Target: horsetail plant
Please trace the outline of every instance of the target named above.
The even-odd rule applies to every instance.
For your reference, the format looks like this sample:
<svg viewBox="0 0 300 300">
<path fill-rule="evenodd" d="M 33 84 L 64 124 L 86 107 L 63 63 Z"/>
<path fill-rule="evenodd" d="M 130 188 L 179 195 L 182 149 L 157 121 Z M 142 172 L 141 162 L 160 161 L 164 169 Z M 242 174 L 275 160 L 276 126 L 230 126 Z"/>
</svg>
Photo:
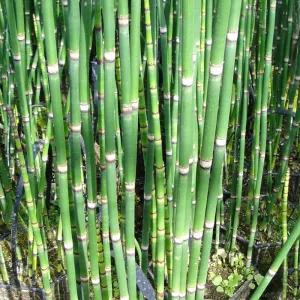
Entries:
<svg viewBox="0 0 300 300">
<path fill-rule="evenodd" d="M 19 283 L 42 287 L 47 299 L 64 296 L 54 286 L 66 275 L 70 299 L 143 299 L 148 297 L 146 290 L 158 299 L 204 299 L 204 294 L 211 298 L 229 292 L 220 286 L 213 290 L 222 270 L 231 278 L 243 269 L 230 293 L 234 293 L 240 283 L 252 276 L 255 266 L 262 281 L 251 295 L 252 299 L 269 296 L 267 288 L 283 262 L 283 298 L 298 295 L 299 237 L 299 213 L 294 202 L 299 174 L 300 66 L 300 1 L 252 0 L 122 0 L 70 1 L 2 0 L 0 6 L 0 254 L 1 284 Z M 261 248 L 267 249 L 274 242 L 280 249 L 266 275 L 258 256 Z M 288 289 L 288 254 L 294 245 L 294 291 Z M 13 265 L 12 276 L 9 267 L 10 257 Z M 254 249 L 258 250 L 255 260 Z"/>
</svg>

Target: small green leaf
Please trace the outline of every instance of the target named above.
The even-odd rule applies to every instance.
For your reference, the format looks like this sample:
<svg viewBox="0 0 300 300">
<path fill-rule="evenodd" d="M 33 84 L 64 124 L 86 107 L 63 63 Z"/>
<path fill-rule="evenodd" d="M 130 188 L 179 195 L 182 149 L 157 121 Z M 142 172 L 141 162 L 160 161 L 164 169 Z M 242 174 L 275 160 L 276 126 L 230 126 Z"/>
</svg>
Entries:
<svg viewBox="0 0 300 300">
<path fill-rule="evenodd" d="M 227 285 L 228 287 L 228 282 L 229 284 L 228 280 L 224 280 L 222 283 L 222 285 L 226 287 Z"/>
<path fill-rule="evenodd" d="M 215 276 L 216 275 L 212 272 L 210 273 L 209 274 L 209 279 L 212 280 Z"/>
<path fill-rule="evenodd" d="M 235 281 L 233 280 L 229 280 L 229 287 L 234 287 L 235 285 Z"/>
<path fill-rule="evenodd" d="M 255 289 L 255 284 L 254 283 L 250 283 L 249 286 L 250 289 Z"/>
<path fill-rule="evenodd" d="M 240 267 L 243 267 L 244 265 L 244 261 L 240 260 L 238 264 L 239 264 Z"/>
<path fill-rule="evenodd" d="M 242 273 L 246 276 L 250 273 L 249 270 L 246 269 L 246 267 L 242 267 Z"/>
<path fill-rule="evenodd" d="M 234 287 L 238 285 L 238 282 L 237 278 L 233 278 L 235 279 L 229 280 L 229 285 L 230 287 Z"/>
<path fill-rule="evenodd" d="M 226 294 L 227 295 L 230 297 L 234 294 L 234 288 L 228 288 L 228 290 L 227 288 L 225 292 Z"/>
<path fill-rule="evenodd" d="M 253 279 L 253 275 L 251 274 L 250 273 L 247 277 L 247 280 L 252 280 Z"/>
<path fill-rule="evenodd" d="M 219 275 L 218 275 L 214 277 L 212 281 L 212 283 L 216 286 L 220 285 L 222 281 L 222 277 Z"/>
<path fill-rule="evenodd" d="M 225 292 L 224 291 L 223 287 L 219 286 L 218 286 L 216 290 L 217 292 L 221 293 Z"/>
<path fill-rule="evenodd" d="M 259 285 L 261 281 L 262 281 L 264 277 L 260 274 L 256 274 L 254 277 L 255 280 L 258 285 Z"/>
<path fill-rule="evenodd" d="M 239 274 L 237 277 L 238 281 L 241 281 L 243 278 L 243 276 Z"/>
</svg>

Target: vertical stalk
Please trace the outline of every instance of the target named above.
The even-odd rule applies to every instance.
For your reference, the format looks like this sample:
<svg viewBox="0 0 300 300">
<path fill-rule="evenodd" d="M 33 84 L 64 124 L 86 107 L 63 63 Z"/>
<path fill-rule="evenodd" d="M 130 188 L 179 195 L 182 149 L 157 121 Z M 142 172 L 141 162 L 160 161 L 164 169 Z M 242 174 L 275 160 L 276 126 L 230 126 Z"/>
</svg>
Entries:
<svg viewBox="0 0 300 300">
<path fill-rule="evenodd" d="M 111 240 L 112 240 L 115 257 L 116 267 L 117 274 L 120 292 L 120 297 L 124 299 L 129 299 L 126 279 L 125 266 L 120 236 L 118 217 L 116 188 L 115 147 L 115 128 L 114 124 L 115 102 L 114 88 L 115 82 L 114 76 L 115 62 L 115 32 L 114 9 L 114 3 L 109 0 L 104 0 L 103 5 L 104 27 L 104 59 L 105 63 L 104 68 L 104 85 L 105 135 L 106 179 L 110 186 L 107 190 L 109 216 Z"/>
<path fill-rule="evenodd" d="M 219 101 L 223 70 L 223 62 L 227 29 L 230 12 L 231 1 L 223 1 L 217 3 L 217 11 L 218 17 L 215 24 L 213 35 L 214 42 L 212 48 L 210 68 L 210 73 L 208 82 L 207 107 L 205 119 L 203 136 L 206 137 L 202 144 L 199 162 L 199 174 L 197 174 L 196 207 L 192 232 L 192 244 L 188 274 L 188 285 L 187 289 L 188 293 L 187 299 L 194 299 L 196 290 L 196 284 L 201 242 L 205 217 L 205 212 L 207 204 L 207 197 L 209 189 L 209 180 L 212 163 L 214 142 L 217 124 Z M 201 261 L 199 277 L 198 278 L 197 293 L 200 298 L 203 298 L 207 271 L 210 248 L 210 238 L 208 234 L 205 243 L 206 253 L 202 257 L 207 262 Z M 222 154 L 223 148 L 226 144 L 226 131 L 224 136 L 216 136 L 216 144 L 220 138 L 220 145 L 222 150 L 220 151 L 221 161 L 218 171 L 222 171 L 222 163 L 224 156 Z M 211 214 L 207 223 L 207 230 L 212 232 L 215 215 L 215 208 L 213 203 L 211 209 Z M 219 183 L 213 187 L 218 195 Z M 221 175 L 220 174 L 214 179 L 218 181 Z M 224 113 L 224 121 L 229 117 Z M 229 105 L 231 98 L 229 95 Z M 225 102 L 225 108 L 227 103 Z"/>
<path fill-rule="evenodd" d="M 290 171 L 288 168 L 285 178 L 284 189 L 283 189 L 282 210 L 282 239 L 283 245 L 287 240 L 288 236 L 287 219 L 287 208 L 288 202 L 287 204 L 288 198 L 289 183 L 290 175 Z M 288 270 L 288 257 L 286 256 L 283 263 L 283 284 L 282 295 L 282 299 L 286 299 L 287 297 L 287 290 Z"/>
<path fill-rule="evenodd" d="M 128 5 L 127 0 L 118 1 L 118 14 L 120 59 L 121 69 L 121 114 L 123 137 L 124 165 L 125 179 L 125 216 L 126 220 L 125 224 L 127 272 L 128 278 L 128 289 L 130 298 L 135 299 L 136 297 L 136 285 L 135 262 L 134 229 L 134 225 L 135 211 L 134 207 L 135 203 L 135 164 L 136 158 L 134 157 L 136 141 L 134 140 L 133 127 L 131 93 L 131 71 L 129 33 L 129 26 Z"/>
<path fill-rule="evenodd" d="M 269 83 L 271 76 L 272 49 L 273 43 L 274 30 L 275 22 L 276 4 L 276 0 L 271 0 L 269 8 L 268 33 L 266 42 L 265 61 L 265 69 L 264 74 L 262 91 L 261 110 L 261 125 L 260 132 L 261 130 L 260 145 L 260 155 L 259 159 L 257 175 L 257 179 L 254 192 L 254 208 L 252 221 L 251 226 L 251 232 L 249 240 L 247 255 L 247 262 L 246 266 L 249 270 L 251 264 L 252 252 L 257 225 L 258 214 L 260 195 L 263 174 L 265 158 L 266 151 L 267 133 L 267 115 L 268 103 Z"/>
<path fill-rule="evenodd" d="M 60 208 L 62 219 L 64 243 L 65 252 L 66 252 L 67 265 L 68 281 L 71 299 L 77 300 L 77 294 L 75 274 L 75 268 L 73 250 L 73 245 L 71 229 L 69 202 L 69 197 L 67 175 L 67 165 L 65 139 L 62 107 L 60 87 L 59 71 L 56 50 L 56 42 L 54 30 L 54 23 L 53 6 L 49 1 L 43 0 L 42 3 L 42 11 L 44 23 L 44 28 L 46 37 L 45 41 L 48 73 L 50 86 L 50 93 L 52 102 L 53 114 L 53 119 L 55 138 L 57 153 L 57 169 L 59 185 L 59 190 Z"/>
<path fill-rule="evenodd" d="M 80 16 L 79 5 L 78 0 L 68 2 L 69 18 L 68 32 L 69 50 L 69 57 L 70 95 L 70 143 L 72 178 L 72 186 L 75 208 L 77 237 L 78 241 L 80 272 L 81 290 L 83 299 L 89 299 L 88 264 L 86 234 L 84 208 L 84 202 L 81 178 L 81 147 L 80 142 L 81 134 L 81 120 L 79 102 L 79 39 L 80 23 L 78 20 Z"/>
</svg>

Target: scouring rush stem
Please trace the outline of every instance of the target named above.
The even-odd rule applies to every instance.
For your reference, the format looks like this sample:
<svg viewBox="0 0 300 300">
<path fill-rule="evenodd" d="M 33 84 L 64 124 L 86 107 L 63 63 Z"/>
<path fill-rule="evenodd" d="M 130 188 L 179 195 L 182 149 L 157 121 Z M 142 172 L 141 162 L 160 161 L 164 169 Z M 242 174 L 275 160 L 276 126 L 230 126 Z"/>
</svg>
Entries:
<svg viewBox="0 0 300 300">
<path fill-rule="evenodd" d="M 193 17 L 194 1 L 184 1 L 182 4 L 182 69 L 181 92 L 181 100 L 182 98 L 180 113 L 179 137 L 178 152 L 179 156 L 178 177 L 176 184 L 178 187 L 177 196 L 174 200 L 176 204 L 176 213 L 174 216 L 175 227 L 174 232 L 173 265 L 172 288 L 172 299 L 179 299 L 180 293 L 180 283 L 183 253 L 182 253 L 184 238 L 184 225 L 186 214 L 186 204 L 191 202 L 186 200 L 190 193 L 188 190 L 188 178 L 190 178 L 189 174 L 192 170 L 189 165 L 189 160 L 192 153 L 192 136 L 188 137 L 193 131 L 193 120 L 191 117 L 194 113 L 194 103 L 192 95 L 193 89 L 193 44 L 194 40 L 193 31 Z"/>
<path fill-rule="evenodd" d="M 251 300 L 259 300 L 272 279 L 276 274 L 285 258 L 299 236 L 300 228 L 300 219 L 299 217 L 296 223 L 287 240 L 280 250 L 265 276 L 256 289 L 250 299 Z"/>
<path fill-rule="evenodd" d="M 69 1 L 68 6 L 69 25 L 68 26 L 69 52 L 69 66 L 70 88 L 70 139 L 72 182 L 72 190 L 74 202 L 76 225 L 76 232 L 78 243 L 81 287 L 81 295 L 83 299 L 88 299 L 89 295 L 88 259 L 87 246 L 87 239 L 84 210 L 85 210 L 84 200 L 81 177 L 81 147 L 80 143 L 81 133 L 81 120 L 79 100 L 79 42 L 80 22 L 78 22 L 80 15 L 78 1 Z"/>
<path fill-rule="evenodd" d="M 161 130 L 158 100 L 157 79 L 157 73 L 156 60 L 154 59 L 155 49 L 155 35 L 152 31 L 154 31 L 153 22 L 151 22 L 150 9 L 152 13 L 156 10 L 155 7 L 149 5 L 149 0 L 145 0 L 144 4 L 145 14 L 146 35 L 147 51 L 147 63 L 151 109 L 153 121 L 155 151 L 155 177 L 156 181 L 155 188 L 155 192 L 157 205 L 157 225 L 156 264 L 156 295 L 158 299 L 162 299 L 164 296 L 164 281 L 165 259 L 165 220 L 164 205 L 165 201 L 164 192 L 164 181 L 165 175 L 164 168 L 164 164 L 162 152 L 162 147 Z"/>
<path fill-rule="evenodd" d="M 203 241 L 197 285 L 196 299 L 203 299 L 208 269 L 209 258 L 212 245 L 212 240 L 216 209 L 218 200 L 220 181 L 222 182 L 222 174 L 224 157 L 226 149 L 226 139 L 229 120 L 231 101 L 232 86 L 231 84 L 234 72 L 234 67 L 236 47 L 238 36 L 238 31 L 241 8 L 242 1 L 236 0 L 223 4 L 229 6 L 225 8 L 221 4 L 217 4 L 217 11 L 224 27 L 216 21 L 216 25 L 213 37 L 218 43 L 216 47 L 213 43 L 212 49 L 211 64 L 222 67 L 218 76 L 211 74 L 209 81 L 207 104 L 207 114 L 209 108 L 213 103 L 212 97 L 220 98 L 220 102 L 218 111 L 216 132 L 213 132 L 215 139 L 214 151 L 212 163 L 211 177 L 209 181 L 209 187 L 207 201 L 207 206 L 205 214 L 205 223 L 204 228 Z M 227 31 L 226 45 L 225 39 L 219 38 Z M 223 53 L 225 62 L 223 67 L 222 63 L 223 56 L 220 53 Z"/>
<path fill-rule="evenodd" d="M 283 244 L 287 241 L 288 235 L 287 213 L 288 205 L 287 200 L 288 202 L 289 179 L 290 181 L 290 171 L 288 168 L 285 178 L 282 201 L 282 240 Z M 288 270 L 288 258 L 287 256 L 284 260 L 283 265 L 283 284 L 282 295 L 282 299 L 286 299 L 287 297 L 287 290 Z"/>
<path fill-rule="evenodd" d="M 125 264 L 121 242 L 121 237 L 118 220 L 117 197 L 116 174 L 116 160 L 115 137 L 115 127 L 114 125 L 115 119 L 114 115 L 115 111 L 115 81 L 114 77 L 115 71 L 115 32 L 114 3 L 109 0 L 103 0 L 104 49 L 104 109 L 105 131 L 105 147 L 106 169 L 106 176 L 107 184 L 109 183 L 110 187 L 107 191 L 108 208 L 109 214 L 110 234 L 113 245 L 120 295 L 121 299 L 129 299 L 125 268 Z"/>
<path fill-rule="evenodd" d="M 18 134 L 17 126 L 15 122 L 15 118 L 13 114 L 12 106 L 7 106 L 7 112 L 8 112 L 15 141 L 16 148 L 18 152 L 18 158 L 20 162 L 20 168 L 22 173 L 26 202 L 32 228 L 36 242 L 41 266 L 43 283 L 47 300 L 48 299 L 52 299 L 52 294 L 49 277 L 50 275 L 49 265 L 47 257 L 43 245 L 41 233 L 39 228 L 34 204 L 30 186 L 29 181 L 28 173 L 26 168 L 25 159 L 23 152 L 20 138 Z"/>
<path fill-rule="evenodd" d="M 133 148 L 136 143 L 134 143 L 132 110 L 133 110 L 131 99 L 131 69 L 130 52 L 129 27 L 128 4 L 126 0 L 122 0 L 118 2 L 118 12 L 119 38 L 120 68 L 121 81 L 120 85 L 121 93 L 121 119 L 123 143 L 122 145 L 124 153 L 123 155 L 125 179 L 124 183 L 125 189 L 123 193 L 125 192 L 125 233 L 126 263 L 128 279 L 128 289 L 130 298 L 135 299 L 136 297 L 135 251 L 134 238 L 134 225 L 135 211 L 134 207 L 135 201 L 135 167 L 136 169 L 134 154 L 137 151 Z"/>
<path fill-rule="evenodd" d="M 251 266 L 252 253 L 257 226 L 259 204 L 261 188 L 264 166 L 266 152 L 267 136 L 267 119 L 269 84 L 270 79 L 272 70 L 271 66 L 272 58 L 272 51 L 274 32 L 276 9 L 276 0 L 271 0 L 269 8 L 268 33 L 266 41 L 265 56 L 265 67 L 263 79 L 262 95 L 261 106 L 261 126 L 260 130 L 261 134 L 260 141 L 260 152 L 257 175 L 257 179 L 254 191 L 254 204 L 253 215 L 251 225 L 251 232 L 248 245 L 246 266 L 248 270 Z"/>
<path fill-rule="evenodd" d="M 218 3 L 217 9 L 219 16 L 215 24 L 213 35 L 214 42 L 212 46 L 209 81 L 208 79 L 207 103 L 203 134 L 206 138 L 203 140 L 202 147 L 199 159 L 199 173 L 197 174 L 196 195 L 196 206 L 192 232 L 192 243 L 188 273 L 187 288 L 187 299 L 194 299 L 196 292 L 200 298 L 204 296 L 204 290 L 206 278 L 206 266 L 204 266 L 202 260 L 202 274 L 200 278 L 198 275 L 198 270 L 201 240 L 202 240 L 205 218 L 205 212 L 207 204 L 207 198 L 209 190 L 209 180 L 212 163 L 214 143 L 217 121 L 223 69 L 223 61 L 225 49 L 226 35 L 230 11 L 231 1 L 223 1 Z M 197 278 L 198 276 L 198 283 L 204 281 L 202 285 L 197 284 L 198 289 L 196 289 Z M 225 144 L 221 135 L 221 145 L 227 145 L 225 140 Z M 214 208 L 212 224 L 214 224 L 215 210 Z M 222 168 L 222 164 L 224 156 L 222 156 L 220 171 Z M 217 194 L 219 184 L 217 187 Z M 210 244 L 209 249 L 210 252 Z"/>
<path fill-rule="evenodd" d="M 71 298 L 75 300 L 78 298 L 77 293 L 75 274 L 75 268 L 73 250 L 69 205 L 69 197 L 67 175 L 67 162 L 65 142 L 65 135 L 62 128 L 64 128 L 62 107 L 58 64 L 56 50 L 56 42 L 54 30 L 54 19 L 52 2 L 42 0 L 42 12 L 44 23 L 44 30 L 47 37 L 45 40 L 45 46 L 48 72 L 53 112 L 53 119 L 55 138 L 57 153 L 57 169 L 59 184 L 59 189 L 60 209 L 62 217 L 64 242 L 64 246 L 66 254 L 68 279 L 68 282 Z"/>
</svg>

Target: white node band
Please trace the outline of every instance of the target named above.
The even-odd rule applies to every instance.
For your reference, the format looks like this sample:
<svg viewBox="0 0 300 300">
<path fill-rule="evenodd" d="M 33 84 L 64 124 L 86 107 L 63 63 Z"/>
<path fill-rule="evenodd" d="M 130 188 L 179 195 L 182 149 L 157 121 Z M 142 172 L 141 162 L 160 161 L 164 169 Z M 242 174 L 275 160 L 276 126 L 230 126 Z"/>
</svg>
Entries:
<svg viewBox="0 0 300 300">
<path fill-rule="evenodd" d="M 268 273 L 272 278 L 276 273 L 276 271 L 274 271 L 271 269 L 269 269 L 268 272 Z"/>
<path fill-rule="evenodd" d="M 77 235 L 77 239 L 81 241 L 87 240 L 86 239 L 86 234 L 81 234 L 83 235 Z"/>
<path fill-rule="evenodd" d="M 126 249 L 126 254 L 129 256 L 134 256 L 135 254 L 135 249 L 133 248 L 129 248 L 131 249 Z"/>
<path fill-rule="evenodd" d="M 163 34 L 167 33 L 167 27 L 163 26 L 165 27 L 160 27 L 160 33 Z"/>
<path fill-rule="evenodd" d="M 192 86 L 193 82 L 193 77 L 187 77 L 189 78 L 182 77 L 182 85 L 186 87 L 188 87 Z"/>
<path fill-rule="evenodd" d="M 236 42 L 238 38 L 238 32 L 228 32 L 227 35 L 227 40 L 231 42 Z"/>
<path fill-rule="evenodd" d="M 81 192 L 82 190 L 82 185 L 77 185 L 79 186 L 72 186 L 73 191 L 76 192 Z"/>
<path fill-rule="evenodd" d="M 19 54 L 15 55 L 13 55 L 14 60 L 18 61 L 21 60 L 21 55 Z"/>
<path fill-rule="evenodd" d="M 226 146 L 226 137 L 225 139 L 217 138 L 216 137 L 215 143 L 217 147 L 222 147 Z"/>
<path fill-rule="evenodd" d="M 214 226 L 214 222 L 205 222 L 205 228 L 210 229 L 212 229 Z"/>
<path fill-rule="evenodd" d="M 97 202 L 92 202 L 88 201 L 87 203 L 88 209 L 95 209 L 97 205 Z"/>
<path fill-rule="evenodd" d="M 114 62 L 115 60 L 115 50 L 111 50 L 113 51 L 109 51 L 104 53 L 104 57 L 106 62 Z"/>
<path fill-rule="evenodd" d="M 189 172 L 189 167 L 180 167 L 179 165 L 178 170 L 179 174 L 183 175 L 187 175 Z"/>
<path fill-rule="evenodd" d="M 90 107 L 88 103 L 81 103 L 80 106 L 80 110 L 83 114 L 84 113 L 89 111 Z"/>
<path fill-rule="evenodd" d="M 182 237 L 178 237 L 180 238 L 174 238 L 175 245 L 176 244 L 182 244 L 183 240 Z"/>
<path fill-rule="evenodd" d="M 70 128 L 71 132 L 76 133 L 80 133 L 81 131 L 81 124 L 72 124 L 74 125 L 70 125 Z"/>
<path fill-rule="evenodd" d="M 154 135 L 152 134 L 148 134 L 148 140 L 150 141 L 154 141 Z"/>
<path fill-rule="evenodd" d="M 144 200 L 149 201 L 152 199 L 152 195 L 148 195 L 144 194 Z"/>
<path fill-rule="evenodd" d="M 164 98 L 165 100 L 169 100 L 170 98 L 170 94 L 168 93 L 169 94 L 164 94 Z"/>
<path fill-rule="evenodd" d="M 70 51 L 69 54 L 69 56 L 71 60 L 78 60 L 79 58 L 79 52 L 77 51 Z M 66 62 L 61 60 L 59 62 L 60 64 L 64 64 Z"/>
<path fill-rule="evenodd" d="M 223 64 L 219 65 L 210 65 L 210 75 L 216 76 L 220 76 L 222 74 L 223 70 Z"/>
<path fill-rule="evenodd" d="M 102 237 L 105 239 L 109 238 L 109 233 L 104 233 L 103 232 Z"/>
<path fill-rule="evenodd" d="M 205 288 L 205 284 L 197 284 L 197 289 L 200 290 L 204 290 Z"/>
<path fill-rule="evenodd" d="M 59 69 L 58 64 L 54 64 L 52 65 L 48 65 L 47 68 L 49 74 L 52 75 L 58 74 Z"/>
<path fill-rule="evenodd" d="M 121 109 L 121 112 L 124 114 L 130 114 L 132 111 L 132 106 L 130 105 L 123 105 Z"/>
<path fill-rule="evenodd" d="M 207 46 L 211 46 L 212 44 L 212 40 L 206 40 L 205 43 Z"/>
<path fill-rule="evenodd" d="M 195 293 L 196 291 L 196 287 L 188 287 L 187 289 L 188 293 Z"/>
<path fill-rule="evenodd" d="M 202 230 L 201 232 L 192 232 L 192 237 L 197 240 L 201 239 L 203 235 L 203 234 Z"/>
<path fill-rule="evenodd" d="M 138 110 L 139 100 L 140 99 L 136 99 L 132 100 L 131 104 L 132 108 L 132 110 Z"/>
<path fill-rule="evenodd" d="M 135 189 L 135 183 L 134 182 L 132 183 L 125 183 L 125 187 L 126 191 L 131 192 L 133 192 Z"/>
<path fill-rule="evenodd" d="M 67 164 L 65 165 L 57 165 L 57 169 L 58 173 L 63 173 L 61 174 L 66 173 L 67 173 Z"/>
<path fill-rule="evenodd" d="M 121 15 L 118 19 L 118 23 L 120 27 L 124 27 L 128 26 L 129 22 L 129 18 L 126 16 L 122 17 Z"/>
<path fill-rule="evenodd" d="M 73 248 L 73 243 L 71 242 L 69 243 L 65 242 L 64 245 L 64 249 L 67 250 L 72 250 Z"/>
<path fill-rule="evenodd" d="M 207 161 L 200 159 L 200 166 L 205 169 L 207 169 L 211 167 L 212 165 L 212 160 L 208 161 Z"/>
<path fill-rule="evenodd" d="M 115 162 L 115 157 L 116 157 L 115 153 L 109 153 L 105 154 L 105 155 L 107 163 L 108 162 Z"/>
<path fill-rule="evenodd" d="M 92 284 L 94 285 L 98 285 L 100 283 L 100 279 L 98 278 L 96 279 L 91 279 Z"/>
<path fill-rule="evenodd" d="M 112 234 L 111 236 L 111 240 L 114 242 L 118 242 L 120 239 L 120 233 L 115 233 L 117 234 Z"/>
</svg>

